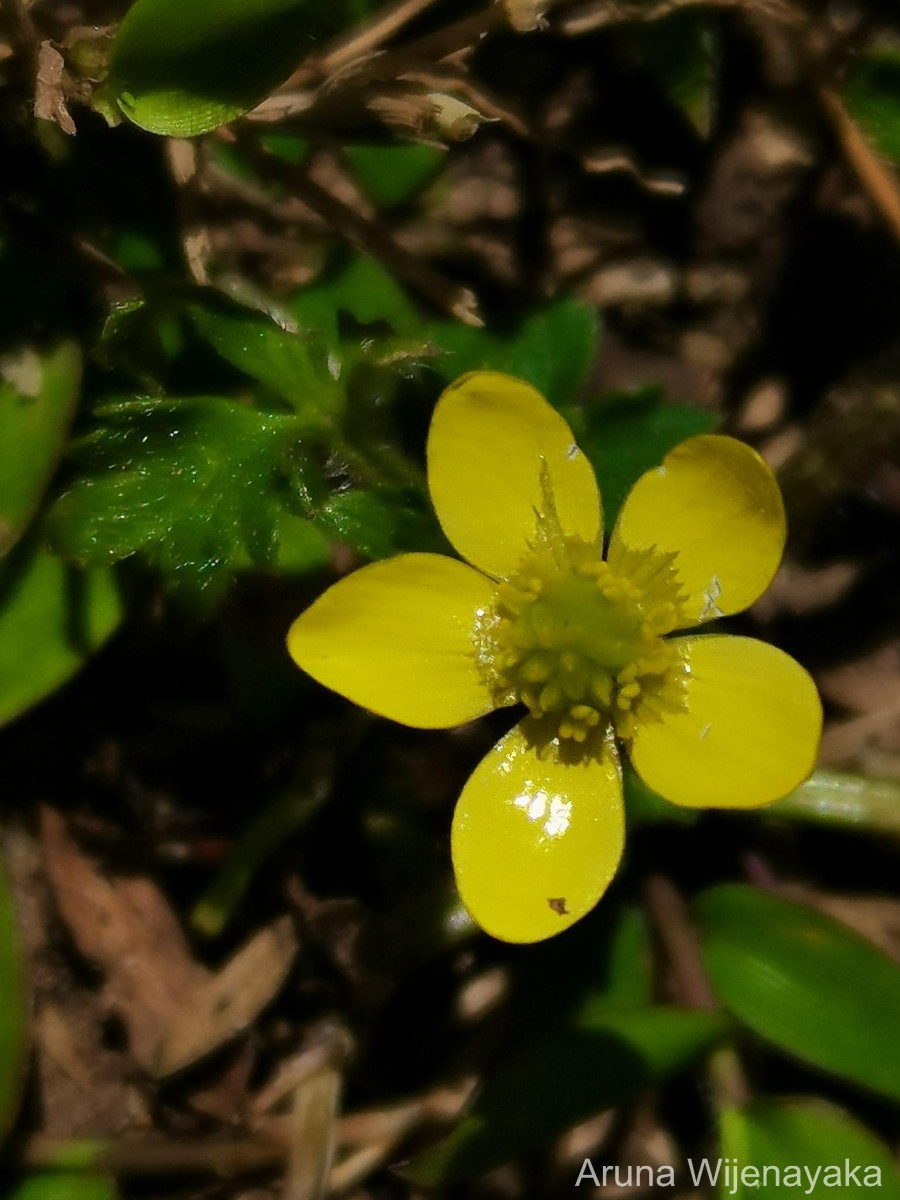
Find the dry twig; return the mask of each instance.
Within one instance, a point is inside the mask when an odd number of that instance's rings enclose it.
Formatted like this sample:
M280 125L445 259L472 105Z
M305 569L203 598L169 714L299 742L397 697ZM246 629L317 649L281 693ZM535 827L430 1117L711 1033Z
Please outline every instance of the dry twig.
M452 283L427 264L401 247L383 226L363 216L315 182L304 169L290 165L264 150L254 140L244 137L239 140L243 151L260 173L279 182L353 245L375 258L442 311L468 325L480 327L483 323L478 311L477 299L471 290Z

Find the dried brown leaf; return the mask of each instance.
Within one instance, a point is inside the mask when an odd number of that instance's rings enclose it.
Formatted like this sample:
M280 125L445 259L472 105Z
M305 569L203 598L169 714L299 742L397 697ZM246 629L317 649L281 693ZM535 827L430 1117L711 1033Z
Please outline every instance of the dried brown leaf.
M171 1075L201 1059L248 1027L279 991L294 961L298 944L289 918L281 918L252 937L220 971L192 991L177 1018L171 1022L162 1041L153 1066L154 1073L160 1077Z
M106 879L70 837L64 819L51 808L42 809L41 834L46 867L60 913L82 955L99 966L106 976L103 995L107 1005L119 1014L128 1031L131 1054L141 1066L152 1070L164 1035L181 1016L188 998L208 977L206 970L194 961L178 921L161 892L150 880L139 878Z
M62 56L48 40L41 43L38 55L38 67L35 85L34 114L36 118L53 121L68 135L76 135L76 126L66 106L64 89L65 79L65 64Z

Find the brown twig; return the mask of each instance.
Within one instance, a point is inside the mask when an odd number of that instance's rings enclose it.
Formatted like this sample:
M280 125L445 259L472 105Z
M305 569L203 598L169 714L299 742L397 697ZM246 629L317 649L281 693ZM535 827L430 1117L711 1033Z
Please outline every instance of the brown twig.
M690 1008L713 1011L717 1008L717 1002L701 960L694 931L690 924L686 907L682 898L671 882L661 876L652 876L645 882L644 893L645 904L672 976L672 991L680 1002Z
M478 312L477 299L470 289L456 285L398 244L385 228L363 216L315 182L304 169L293 166L264 150L252 139L242 136L239 141L243 151L260 173L280 183L354 246L375 258L442 311L471 326L481 327L483 322Z
M636 21L645 22L655 21L683 8L696 6L752 9L772 18L793 25L803 24L805 17L784 0L662 0L655 4L618 2L614 0L594 0L590 3L573 5L573 11L560 19L557 26L562 33L571 36L577 36L613 25Z
M23 1166L48 1169L89 1169L127 1175L151 1175L187 1172L208 1173L229 1177L250 1173L278 1165L284 1161L285 1149L283 1145L254 1138L236 1137L228 1140L196 1139L177 1140L157 1137L91 1140L69 1139L37 1134L26 1141L20 1160Z
M878 212L889 228L893 236L900 242L900 185L886 164L870 146L835 90L825 85L818 87L817 93L820 104L834 131L843 155Z
M696 935L681 895L669 880L659 875L648 878L644 887L645 906L662 949L671 975L672 991L679 1002L690 1008L715 1012L719 1006L703 966ZM738 1056L730 1047L723 1047L716 1051L711 1060L709 1069L711 1081L718 1105L722 1108L738 1107L747 1102L749 1090Z
M399 0L395 3L371 19L334 42L318 63L323 73L328 74L338 71L352 62L370 55L406 25L434 4L437 0Z

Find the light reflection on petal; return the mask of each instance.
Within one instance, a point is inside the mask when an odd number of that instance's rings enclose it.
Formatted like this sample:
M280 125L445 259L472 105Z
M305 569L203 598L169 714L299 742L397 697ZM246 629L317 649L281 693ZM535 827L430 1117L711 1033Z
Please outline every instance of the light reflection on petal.
M570 824L572 807L571 802L566 801L561 795L548 793L544 788L536 787L534 781L527 780L522 791L513 799L513 805L524 812L531 822L544 822L543 833L545 837L550 838L562 836Z

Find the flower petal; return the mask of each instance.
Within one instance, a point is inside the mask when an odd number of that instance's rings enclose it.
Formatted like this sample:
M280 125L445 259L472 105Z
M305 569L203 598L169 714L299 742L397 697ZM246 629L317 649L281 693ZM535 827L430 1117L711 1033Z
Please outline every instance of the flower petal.
M504 737L475 769L458 800L452 826L452 854L460 896L476 922L494 937L511 942L535 942L565 930L594 907L614 875L622 853L624 834L621 777L616 749L611 739L603 743L598 757L564 761L555 742L545 747L541 757L527 731L533 723L526 720Z
M476 660L474 634L480 613L493 603L495 583L463 563L436 554L410 554L366 566L332 586L293 623L288 635L288 651L299 666L321 683L375 713L417 728L446 728L474 719L495 707Z
M428 477L432 502L445 533L459 553L477 567L501 579L513 574L537 532L540 512L546 515L546 492L550 490L562 530L594 543L602 532L600 500L592 467L576 444L567 423L531 385L497 372L479 371L465 375L445 390L435 408L428 441Z
M610 556L614 560L618 543L631 550L654 547L663 552L677 552L676 567L683 590L689 595L678 617L685 626L744 610L765 591L780 563L785 539L784 509L778 485L770 468L752 448L733 438L719 435L702 435L687 440L668 454L661 466L641 476L626 499L613 532Z
M687 682L687 711L666 715L660 720L641 724L639 709L631 752L632 763L644 782L671 802L688 807L748 808L764 805L788 793L808 776L814 765L821 735L822 709L816 688L808 673L783 651L754 639L720 634L672 639L690 672Z

